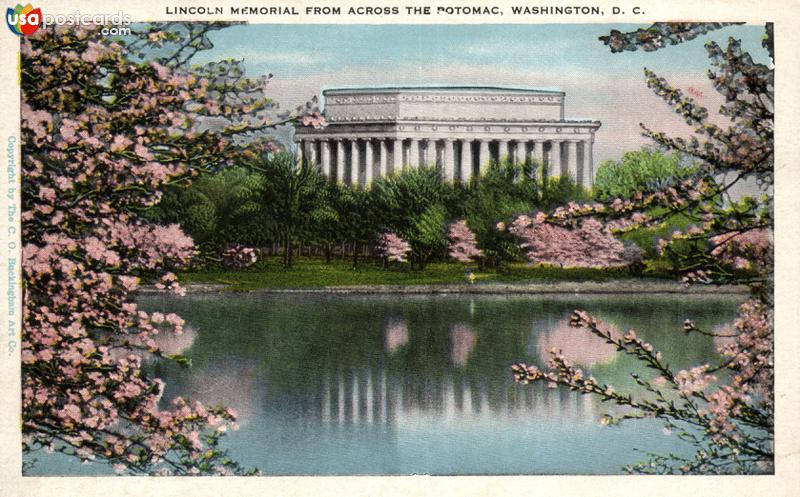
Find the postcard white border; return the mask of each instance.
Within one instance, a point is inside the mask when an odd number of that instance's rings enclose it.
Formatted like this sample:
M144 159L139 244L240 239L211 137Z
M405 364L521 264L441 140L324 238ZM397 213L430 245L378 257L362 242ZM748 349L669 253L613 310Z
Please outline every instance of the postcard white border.
M367 6L433 6L448 5L554 6L601 5L606 13L604 17L574 15L517 17L505 16L418 16L405 14L389 17L344 16L251 17L246 21L254 23L399 24L606 23L629 22L645 25L655 21L745 21L755 23L774 22L776 47L776 161L775 165L776 225L776 422L776 472L775 476L685 477L623 476L584 477L576 476L452 477L254 477L250 478L46 477L20 477L20 418L19 355L6 353L5 336L0 355L0 496L21 497L74 495L106 497L120 495L177 496L260 496L339 495L372 497L386 495L477 496L500 495L610 495L673 496L795 495L800 485L800 406L799 385L800 331L800 293L797 249L800 239L797 218L800 211L800 167L796 163L799 154L800 76L800 5L797 1L707 0L701 5L695 0L660 2L656 0L587 2L542 0L450 1L308 1L244 0L234 3L240 6L296 6L300 10L310 5ZM167 20L191 20L191 16L166 16L164 7L184 5L227 7L231 3L218 0L186 2L141 0L136 2L50 0L30 3L51 13L115 13L122 10L136 21ZM19 138L18 40L0 25L0 107L0 141L5 149L10 135ZM19 248L18 233L8 233L20 217L10 224L7 218L9 182L4 165L0 189L0 289L3 306L7 297L8 244L14 241ZM196 16L194 20L246 20L239 17ZM612 6L620 7L627 15L610 16ZM632 7L639 6L644 14L631 15Z

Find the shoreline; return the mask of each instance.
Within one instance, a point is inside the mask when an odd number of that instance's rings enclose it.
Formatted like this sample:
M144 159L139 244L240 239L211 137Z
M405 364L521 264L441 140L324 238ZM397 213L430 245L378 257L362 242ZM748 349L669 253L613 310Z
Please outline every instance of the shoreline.
M238 290L230 285L217 283L195 283L182 285L188 294L237 293L293 294L313 293L320 294L352 294L356 295L383 294L413 295L460 294L513 295L582 294L610 295L615 294L625 295L638 294L705 295L742 295L748 293L748 287L740 285L713 286L709 285L697 285L687 286L676 281L654 280L634 280L533 283L490 283L470 285L464 284L390 285L367 285L300 288L262 288L247 290ZM138 293L148 295L170 293L166 290L159 290L152 286L146 286L139 289Z

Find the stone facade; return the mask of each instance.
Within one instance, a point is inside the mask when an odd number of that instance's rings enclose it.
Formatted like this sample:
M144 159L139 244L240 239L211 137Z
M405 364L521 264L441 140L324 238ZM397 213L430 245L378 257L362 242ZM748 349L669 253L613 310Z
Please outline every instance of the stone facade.
M319 165L325 175L344 183L368 185L375 179L409 167L418 167L424 164L439 168L445 180L468 182L472 176L482 173L491 161L510 159L517 164L529 160L544 166L544 174L550 176L569 175L585 186L591 187L594 175L592 152L595 132L601 126L599 121L566 120L564 116L564 93L553 91L480 87L411 87L407 88L380 88L334 89L324 91L327 126L320 129L298 125L295 136L297 157L305 157Z

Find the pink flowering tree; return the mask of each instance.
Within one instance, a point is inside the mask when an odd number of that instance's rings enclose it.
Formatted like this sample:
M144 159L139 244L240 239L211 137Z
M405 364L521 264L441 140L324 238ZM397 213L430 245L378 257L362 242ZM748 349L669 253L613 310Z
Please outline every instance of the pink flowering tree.
M447 241L447 249L449 257L459 262L471 262L483 256L483 251L477 247L477 241L475 235L467 225L465 220L459 220L448 226Z
M610 229L594 219L590 218L580 221L574 229L546 222L545 214L539 213L533 217L523 215L519 216L509 225L508 230L517 237L524 254L532 262L557 265L564 267L616 267L628 265L631 261L626 256L625 246L611 234Z
M240 153L258 153L264 146L250 136L248 151L241 152L242 133L259 133L275 123L263 114L270 106L262 83L244 78L240 65L226 62L207 67L186 70L186 54L203 47L204 35L193 37L194 31L148 29L130 46L147 47L167 41L179 47L173 53L140 61L132 60L135 51L101 36L99 30L55 27L21 39L22 232L23 308L22 347L22 451L53 450L87 461L109 462L118 472L134 474L228 474L249 472L228 458L218 443L224 430L236 420L233 410L177 398L168 405L160 401L165 385L142 369L143 355L187 363L186 359L160 351L156 336L182 334L184 321L177 315L150 314L138 308L132 297L141 282L155 282L159 287L183 293L170 270L188 263L195 253L192 240L176 225L153 225L141 214L159 200L162 187L187 180L203 171L223 167Z
M222 252L222 261L224 265L230 268L241 269L251 266L257 262L258 258L256 251L254 248L244 246L240 244L231 244Z
M619 352L636 358L655 373L651 376L631 374L640 388L635 392L620 392L578 367L559 350L553 350L545 369L521 363L512 366L514 376L521 384L542 381L555 387L560 385L622 407L619 413L602 417L604 425L644 418L661 419L667 433L673 433L696 448L693 457L649 453L649 460L625 468L631 472L656 473L749 473L774 471L773 259L773 196L732 200L726 192L747 178L768 189L773 185L774 68L756 61L731 37L724 48L713 42L705 44L712 66L707 75L725 100L720 109L725 125L710 121L707 109L646 68L647 85L696 130L691 139L674 138L643 126L644 134L661 146L696 160L698 170L692 178L678 178L650 190L635 191L629 198L618 198L595 204L571 204L514 227L528 244L536 243L528 231L536 228L552 237L561 228L584 226L589 218L602 220L606 228L589 227L595 235L606 230L616 233L638 228L658 226L676 215L688 217L696 224L659 242L659 249L666 254L672 253L685 284L738 284L750 287L750 298L741 305L733 324L725 331L700 329L689 319L675 332L713 336L719 352L718 361L681 370L672 369L666 356L631 330L622 334L583 310L574 311L570 320L577 333L588 331L615 347ZM614 31L601 39L615 52L639 50L652 51L694 39L708 31L726 27L723 23L660 23L629 33ZM774 61L772 24L767 24L762 44L770 60ZM552 257L567 258L571 255L560 253Z
M381 234L378 238L376 249L378 253L384 260L384 267L387 267L389 262L397 262L402 263L407 262L407 257L411 250L410 244L405 240L393 232L387 232Z

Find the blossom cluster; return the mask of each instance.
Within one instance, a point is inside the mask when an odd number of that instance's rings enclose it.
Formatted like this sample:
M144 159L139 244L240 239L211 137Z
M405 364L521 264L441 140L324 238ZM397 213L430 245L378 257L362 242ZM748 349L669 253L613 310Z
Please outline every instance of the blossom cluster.
M763 268L765 262L771 259L773 243L771 231L763 228L741 232L737 231L729 234L720 234L710 238L709 242L713 248L710 254L725 264L737 269L756 269Z
M219 448L220 435L235 422L235 413L220 406L207 406L176 397L170 405L161 400L165 385L142 368L145 358L168 357L188 365L187 359L160 350L157 336L182 334L184 322L178 315L144 312L133 300L140 281L152 282L158 287L180 294L184 293L172 271L185 265L196 255L193 241L176 225L154 225L142 212L159 201L161 188L229 163L238 152L235 135L260 129L265 121L253 117L268 104L261 85L243 78L242 68L226 63L189 70L164 60L130 61L121 42L110 41L93 28L64 29L56 27L21 40L23 209L22 217L22 266L24 282L22 346L22 427L24 451L46 448L88 461L104 460L125 473L222 474L246 472ZM236 259L247 264L255 255L242 249ZM208 124L211 118L222 118L212 130Z
M222 260L224 265L231 268L241 269L252 265L259 260L255 249L250 247L246 247L240 244L231 244L222 252Z
M633 262L627 258L634 256L630 251L626 252L625 246L611 234L609 229L596 220L591 218L581 221L578 227L571 229L548 222L544 213L539 213L534 217L523 215L516 217L507 229L517 237L525 255L531 262L555 264L565 267L616 267L625 266Z
M392 232L381 233L378 239L377 246L377 252L389 262L406 262L408 254L411 250L411 247L409 243L398 235Z
M646 51L654 51L670 45L675 45L695 38L711 31L716 30L735 23L700 23L678 22L658 22L647 28L643 28L630 33L624 33L613 29L608 36L603 36L599 38L610 48L612 52L629 51L634 51L640 48Z
M618 392L612 385L604 384L574 365L560 349L552 348L546 371L522 362L511 367L515 381L524 384L540 381L553 389L560 385L584 394L591 394L636 411L617 417L604 414L601 424L617 424L623 420L644 416L665 419L667 434L682 421L704 428L711 441L719 447L736 454L739 460L761 465L771 463L769 441L753 434L762 434L772 428L772 418L762 414L773 409L772 378L773 361L771 335L772 331L772 317L770 308L755 300L743 303L734 325L735 335L723 335L732 338L719 346L719 352L727 360L720 366L712 367L709 363L673 372L664 361L662 353L631 330L622 335L612 327L584 311L574 311L569 322L579 332L586 330L616 347L620 352L637 357L658 373L650 382L632 373L638 385L654 395L651 399ZM713 371L724 367L734 372L731 381L721 384ZM709 472L712 468L707 457L701 457L697 467ZM683 324L687 332L698 331L693 322L688 320ZM669 395L666 386L672 389L679 395L680 403ZM680 472L689 472L691 466L681 465Z
M449 225L447 236L448 242L447 246L448 254L451 258L459 262L470 262L477 258L483 256L483 251L477 247L477 241L475 235L467 225L465 220L459 220Z
M709 121L709 111L652 71L645 69L646 85L696 130L690 138L674 138L644 127L644 134L662 147L695 160L698 168L693 178L680 178L634 194L628 199L615 199L599 204L569 204L548 215L519 219L510 227L522 240L531 258L558 261L570 257L551 240L571 236L567 229L581 230L580 220L593 217L605 220L605 230L616 232L657 225L677 214L695 224L657 243L660 252L673 258L686 284L734 283L748 285L751 297L739 308L736 320L727 332L701 330L689 318L683 322L684 333L700 333L719 341L719 364L699 364L677 371L670 368L660 352L631 330L621 335L583 310L572 313L571 325L587 330L624 353L635 357L656 374L652 380L630 373L640 388L635 395L618 393L609 385L602 386L575 366L558 350L553 350L546 371L521 363L511 368L517 382L544 381L596 396L624 408L621 416L604 415L602 424L615 424L623 420L650 417L662 420L667 435L678 429L680 438L696 447L695 457L651 454L649 461L628 466L628 471L650 473L742 473L773 470L774 405L772 244L774 206L771 195L733 200L728 193L743 178L754 178L761 187L773 185L774 68L756 62L732 37L725 48L712 41L705 44L712 66L707 76L725 100L719 111L729 122L724 128ZM727 23L660 23L627 34L615 30L601 39L615 52L641 49L651 51L690 40L709 31L723 28ZM767 23L762 45L774 61L773 25ZM603 259L615 261L614 250Z

